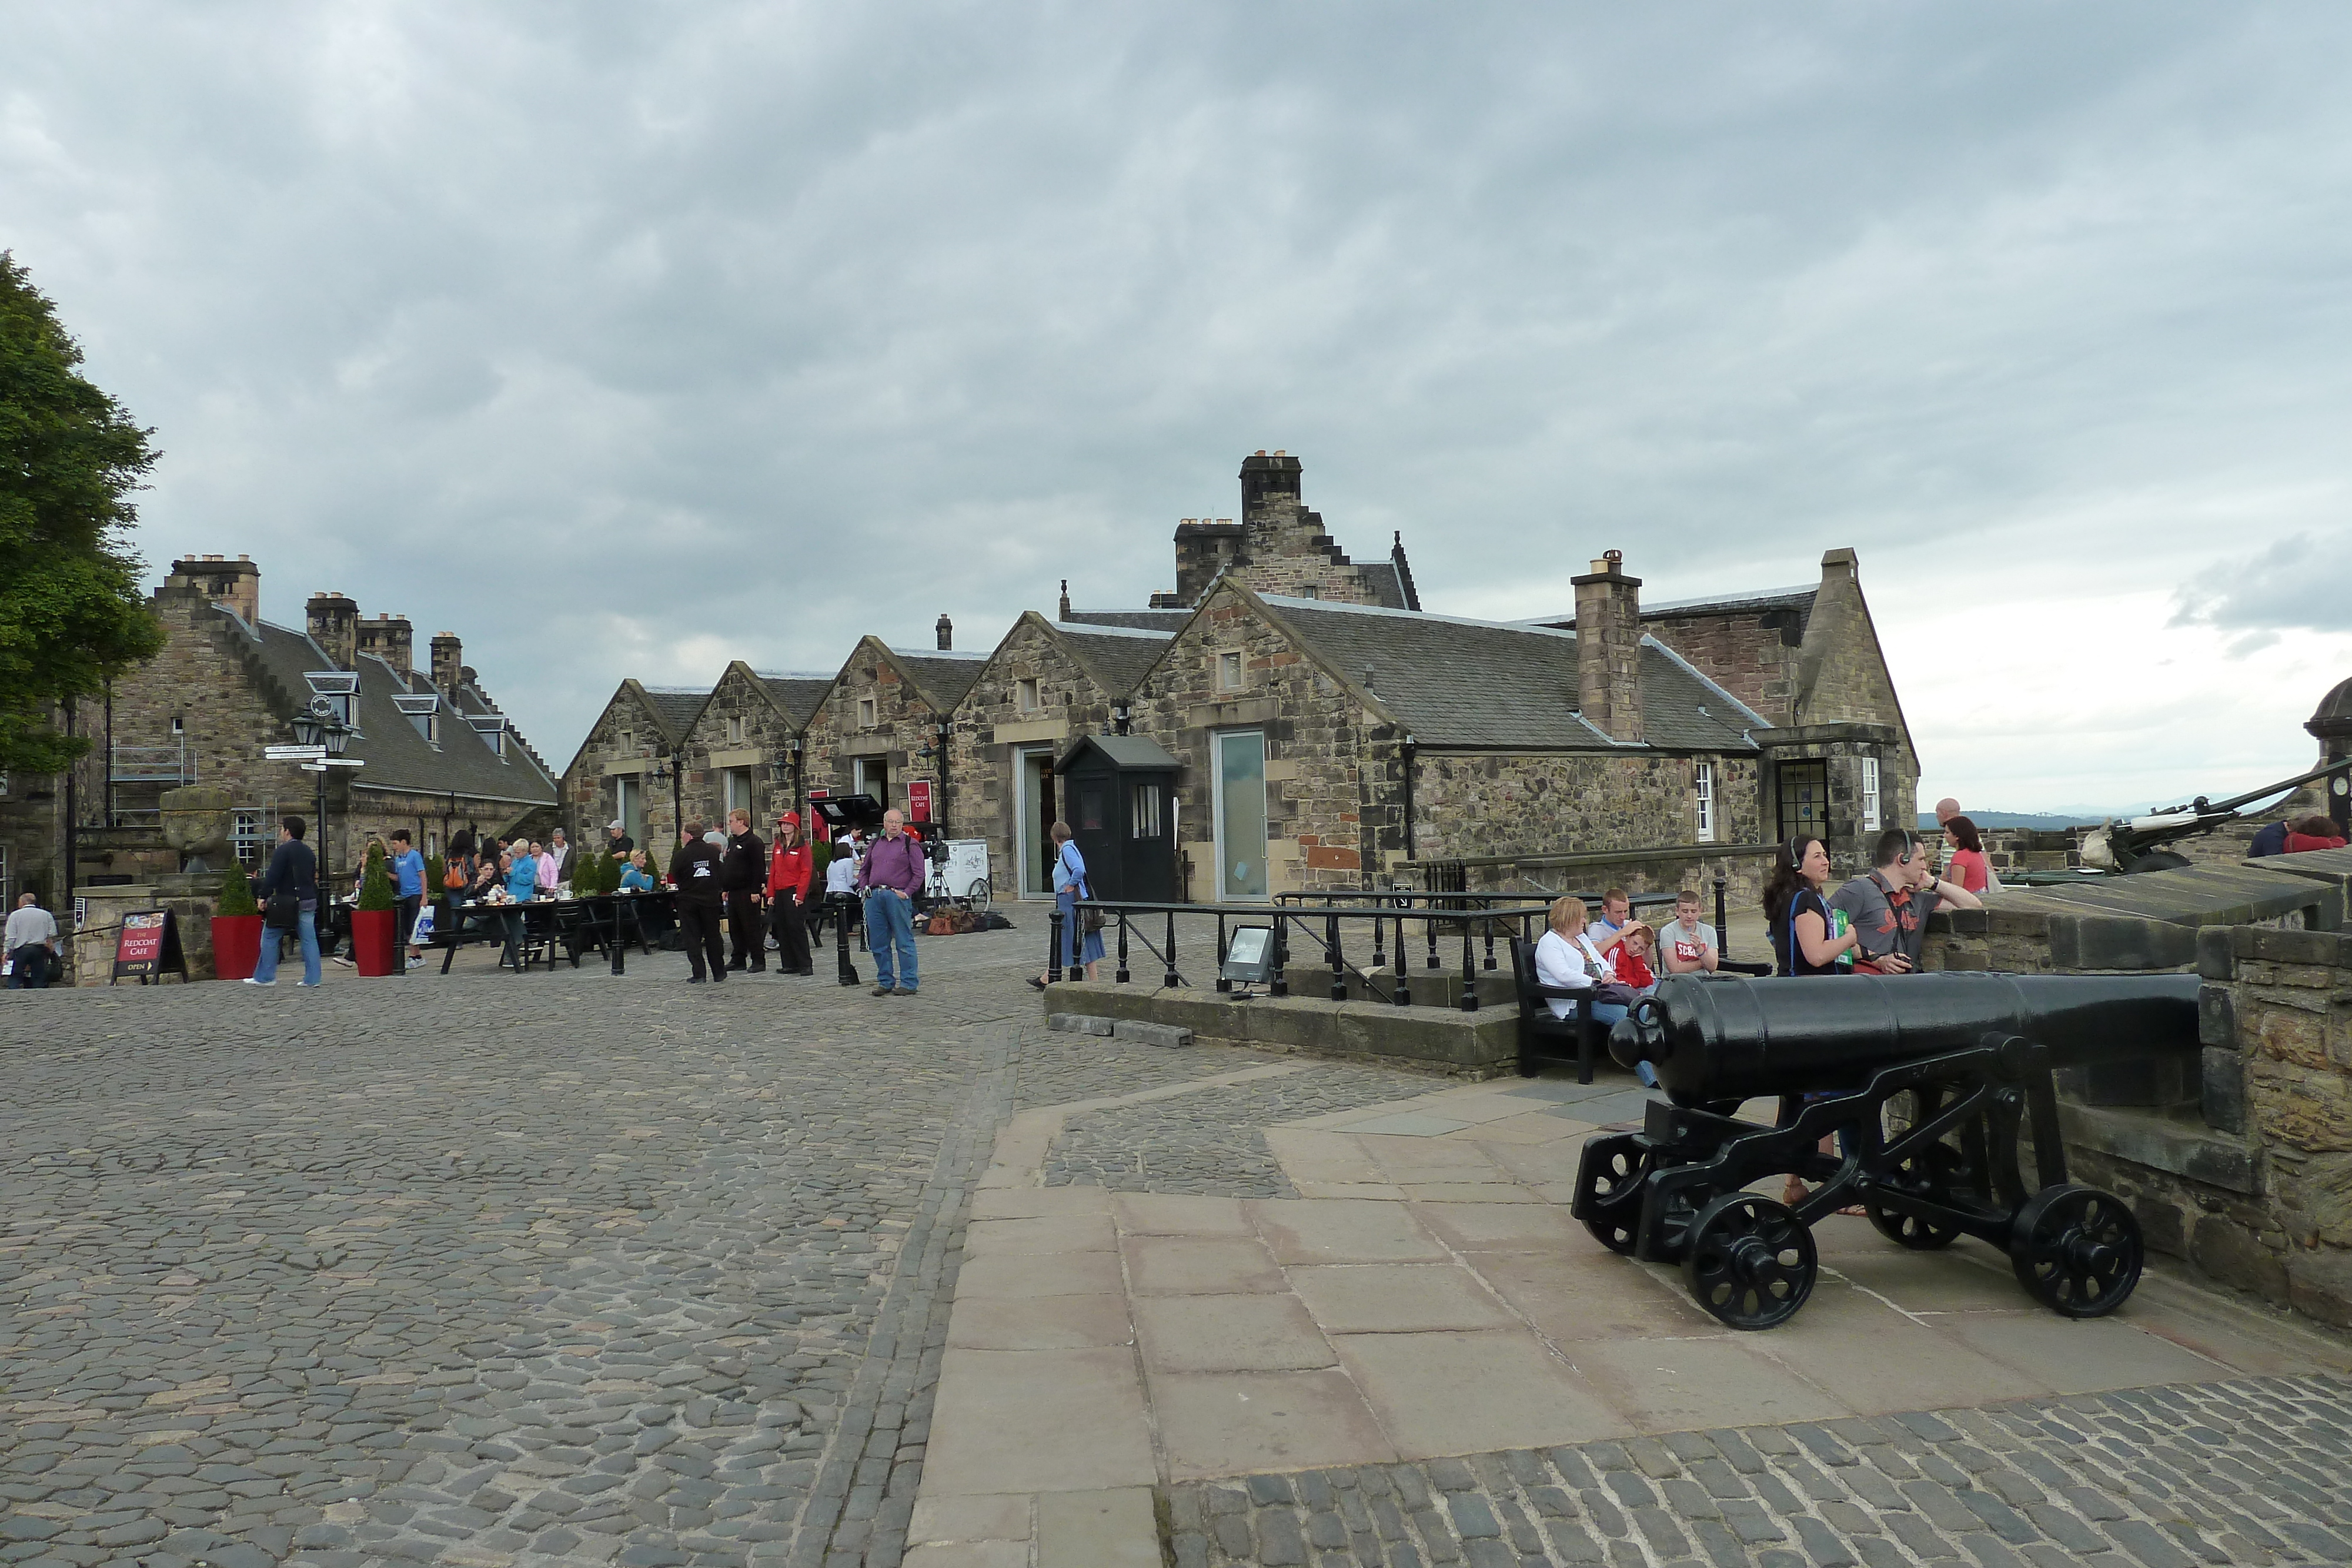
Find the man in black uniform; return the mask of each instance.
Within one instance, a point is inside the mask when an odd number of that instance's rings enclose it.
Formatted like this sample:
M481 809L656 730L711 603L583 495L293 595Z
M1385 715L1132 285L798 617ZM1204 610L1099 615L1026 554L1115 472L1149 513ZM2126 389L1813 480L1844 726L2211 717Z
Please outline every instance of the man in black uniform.
M726 898L732 953L728 968L762 974L766 968L762 910L766 876L766 845L752 830L748 811L739 809L730 812L721 883Z
M668 874L676 887L679 929L693 969L690 983L701 983L706 977L706 956L710 980L723 981L726 977L725 948L722 934L721 851L703 838L704 829L700 821L688 821L681 831L681 843L670 863Z
M615 819L608 824L608 841L605 852L615 861L625 862L635 847L633 839L626 833L625 824L621 820Z

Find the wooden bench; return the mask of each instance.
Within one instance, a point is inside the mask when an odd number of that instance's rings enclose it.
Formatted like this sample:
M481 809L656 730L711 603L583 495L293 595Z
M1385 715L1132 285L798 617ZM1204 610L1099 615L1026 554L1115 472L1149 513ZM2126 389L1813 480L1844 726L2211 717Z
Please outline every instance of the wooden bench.
M1534 944L1514 937L1509 942L1519 1010L1517 1071L1521 1077L1533 1077L1546 1063L1575 1061L1580 1084L1592 1082L1594 1058L1605 1045L1608 1028L1592 1016L1592 994L1590 988L1579 990L1544 985L1537 977ZM1554 998L1574 1003L1567 1018L1556 1017L1547 1003ZM1567 1051L1547 1048L1565 1044Z

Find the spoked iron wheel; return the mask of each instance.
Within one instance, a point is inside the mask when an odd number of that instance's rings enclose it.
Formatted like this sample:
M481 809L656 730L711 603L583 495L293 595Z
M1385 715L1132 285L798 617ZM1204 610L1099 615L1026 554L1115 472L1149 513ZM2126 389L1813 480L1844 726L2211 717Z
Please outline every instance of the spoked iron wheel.
M1761 1331L1792 1317L1808 1298L1818 1273L1817 1253L1809 1229L1788 1207L1751 1193L1737 1192L1718 1197L1699 1209L1690 1224L1684 1269L1686 1283L1699 1304L1729 1327Z
M1948 1201L1963 1174L1964 1163L1958 1151L1939 1142L1898 1163L1879 1185L1934 1201ZM1864 1205L1873 1224L1884 1236L1907 1249L1927 1250L1948 1247L1963 1233L1958 1228L1885 1207L1871 1197Z
M2014 1221L2010 1242L2013 1271L2030 1294L2061 1314L2080 1319L2101 1316L2119 1307L2135 1290L2144 1264L2144 1249L2137 1220L2122 1200L2097 1188L2062 1183L2041 1190L2027 1200Z
M1574 1209L1595 1239L1613 1252L1630 1256L1634 1250L1640 1214L1643 1178L1646 1171L1646 1157L1632 1134L1620 1134L1591 1138L1581 1151Z

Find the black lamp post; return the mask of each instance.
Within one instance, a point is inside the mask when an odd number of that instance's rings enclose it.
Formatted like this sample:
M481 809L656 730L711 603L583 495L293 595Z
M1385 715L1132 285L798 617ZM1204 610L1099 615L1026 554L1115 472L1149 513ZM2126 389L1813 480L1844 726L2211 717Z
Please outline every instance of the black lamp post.
M657 784L667 779L671 784L673 798L673 840L682 837L684 828L679 778L680 768L669 747L658 745L655 751L656 764L650 775L651 781Z
M330 697L315 696L308 709L295 717L291 724L298 745L322 747L329 758L343 755L352 730L341 720ZM327 823L329 764L322 761L313 765L319 768L315 822L319 837L315 851L319 864L319 877L322 888L331 885L331 868L327 852L330 838Z
M796 734L787 737L783 742L777 760L780 766L789 769L792 782L792 810L798 813L803 807L803 769L804 745L803 737Z

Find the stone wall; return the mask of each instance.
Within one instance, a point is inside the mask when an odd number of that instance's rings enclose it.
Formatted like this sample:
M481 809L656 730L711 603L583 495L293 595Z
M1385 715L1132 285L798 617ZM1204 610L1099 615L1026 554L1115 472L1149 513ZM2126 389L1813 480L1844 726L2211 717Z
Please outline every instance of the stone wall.
M863 639L808 727L804 761L806 787L842 795L856 789L854 761L860 757L877 759L887 767L887 808L907 809L907 783L919 777L934 782L935 811L952 809L952 801L940 805L939 760L917 761L918 755L933 741L933 728L943 717L892 662L884 644L870 636ZM876 723L867 727L860 719L860 699L870 699L876 704ZM960 832L950 814L950 830Z
M682 753L685 772L680 792L686 815L723 830L726 808L723 772L730 768L749 769L753 826L764 841L772 837L776 817L794 805L793 770L776 765L794 730L751 668L737 660L722 674L685 739Z
M1111 698L1037 616L1026 614L1000 645L990 664L958 706L952 720L950 760L951 826L958 837L986 839L994 897L1010 900L1021 894L1018 834L1020 752L1031 747L1048 747L1057 759L1081 736L1112 731ZM1018 704L1020 681L1037 681L1037 706L1024 711ZM1044 843L1043 824L1033 826L1033 839Z
M2339 1327L2352 1327L2352 938L2339 934L2240 927L2208 930L2200 949L2199 971L2206 980L2200 1009L2205 1058L2205 1120L2217 1132L2232 1135L2242 1159L2210 1158L2183 1171L2111 1155L2077 1156L2078 1178L2110 1186L2131 1203L2156 1249L2185 1255L2212 1277Z
M1208 902L1215 892L1212 736L1220 730L1259 730L1265 736L1269 893L1360 886L1370 864L1377 864L1380 852L1364 820L1367 790L1364 763L1367 741L1393 747L1396 737L1238 595L1221 589L1179 636L1136 701L1132 728L1155 739L1187 763L1179 781L1179 850L1191 899ZM1237 691L1216 686L1218 655L1232 650L1244 653L1244 681Z
M1794 699L1798 650L1797 611L1785 609L1741 613L1644 617L1641 630L1668 646L1748 706L1775 725L1788 725Z
M1538 854L1696 843L1694 777L1698 761L1710 761L1717 769L1718 805L1716 842L1758 842L1756 763L1752 758L1589 753L1486 754L1434 753L1424 750L1418 758L1415 795L1416 850L1422 860Z
M648 779L657 765L656 749L667 742L653 711L640 699L634 683L625 683L597 718L559 783L559 807L574 839L601 845L608 841L604 825L622 815L616 782L623 778L637 779L642 789L642 832L633 833L638 847L646 849L658 872L678 842L680 817L673 802L681 799L688 818L701 807L699 796L690 798L683 781L676 791L669 782L654 783Z

